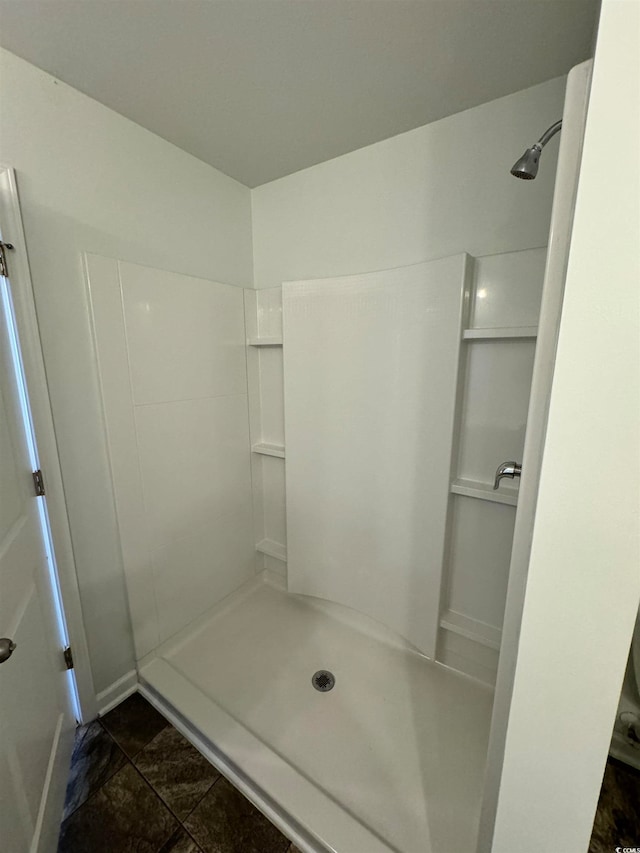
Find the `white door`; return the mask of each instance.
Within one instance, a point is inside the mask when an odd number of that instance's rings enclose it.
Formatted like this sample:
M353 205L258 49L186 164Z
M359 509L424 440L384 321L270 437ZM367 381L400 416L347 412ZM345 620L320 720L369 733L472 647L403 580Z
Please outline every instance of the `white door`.
M0 684L0 848L3 853L24 853L28 851L55 851L75 723L71 675L66 669L63 652L66 636L52 554L49 545L44 497L36 497L32 469L38 465L23 377L8 278L0 275L0 635ZM10 654L9 640L15 647Z

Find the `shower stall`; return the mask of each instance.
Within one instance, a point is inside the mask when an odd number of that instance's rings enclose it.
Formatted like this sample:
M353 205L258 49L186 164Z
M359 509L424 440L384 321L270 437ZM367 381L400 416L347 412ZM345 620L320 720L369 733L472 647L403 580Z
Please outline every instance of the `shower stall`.
M491 820L491 793L484 781L500 743L504 694L494 694L497 672L506 691L512 664L558 325L591 63L573 70L567 89L550 245L484 255L464 251L403 267L318 279L301 279L259 290L243 289L90 254L85 263L114 495L141 691L302 850L359 853L473 852ZM534 178L540 151L560 121L527 153L535 152Z

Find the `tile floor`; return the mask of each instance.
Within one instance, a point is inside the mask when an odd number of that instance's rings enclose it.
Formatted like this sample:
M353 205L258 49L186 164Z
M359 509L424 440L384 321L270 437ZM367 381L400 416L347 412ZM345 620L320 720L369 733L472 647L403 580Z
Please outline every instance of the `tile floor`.
M225 853L299 853L280 832L210 765L208 761L137 692L102 718L79 729L73 755L58 849L58 853Z
M72 759L58 853L299 853L296 847L211 766L141 695L136 693L102 718L79 729ZM613 759L608 760L592 837L588 853L610 853L618 846L640 846L640 773Z
M613 758L608 759L588 853L613 853L617 848L640 847L640 772Z

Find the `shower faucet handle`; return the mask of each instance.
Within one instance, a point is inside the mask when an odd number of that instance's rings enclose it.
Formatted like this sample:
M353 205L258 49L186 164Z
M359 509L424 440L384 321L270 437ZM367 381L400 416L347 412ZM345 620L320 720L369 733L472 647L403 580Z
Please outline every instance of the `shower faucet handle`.
M496 470L493 489L497 490L502 479L507 477L511 479L521 476L522 465L514 461L508 461L501 464Z

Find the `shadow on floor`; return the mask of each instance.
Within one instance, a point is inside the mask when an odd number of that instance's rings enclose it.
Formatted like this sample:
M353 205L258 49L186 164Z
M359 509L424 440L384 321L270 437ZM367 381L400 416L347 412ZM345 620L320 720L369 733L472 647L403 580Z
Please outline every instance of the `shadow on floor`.
M59 842L58 853L297 853L296 848L245 798L172 726L140 695L140 694L135 693L102 718L78 729L72 760Z

